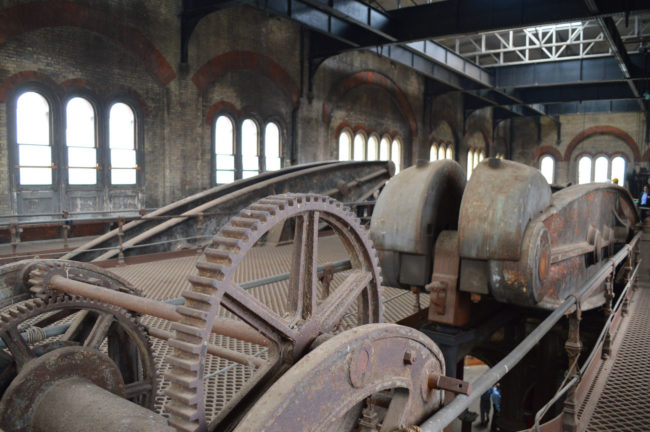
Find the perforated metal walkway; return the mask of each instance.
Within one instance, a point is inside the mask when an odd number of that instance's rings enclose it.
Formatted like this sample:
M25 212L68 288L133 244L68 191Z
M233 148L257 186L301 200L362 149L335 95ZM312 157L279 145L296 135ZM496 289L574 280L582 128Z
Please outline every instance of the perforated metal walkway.
M650 268L650 237L646 233L641 244L642 264L639 277L638 289L632 300L630 314L624 321L619 331L623 332L613 347L613 355L610 366L600 372L604 375L599 378L604 381L601 392L590 416L582 419L586 425L585 430L590 432L633 431L645 432L650 431Z

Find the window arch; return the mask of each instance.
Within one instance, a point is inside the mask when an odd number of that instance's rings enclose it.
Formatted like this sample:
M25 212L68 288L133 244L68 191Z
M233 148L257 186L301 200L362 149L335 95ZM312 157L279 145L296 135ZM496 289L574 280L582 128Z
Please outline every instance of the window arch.
M353 146L353 160L357 161L361 161L366 160L366 152L365 148L366 144L365 136L361 132L357 132L354 137Z
M395 138L391 144L391 154L390 159L394 162L395 166L395 174L399 173L401 168L402 160L402 144L400 138Z
M582 156L578 162L578 184L583 184L591 182L592 160L590 156Z
M618 186L624 186L625 178L626 165L626 161L624 157L620 156L617 156L612 159L611 170L611 175L612 181L614 178L618 179Z
M214 142L215 160L215 180L217 184L223 184L232 182L235 178L234 138L234 133L233 122L229 117L222 115L217 118L215 122Z
M109 114L109 140L111 184L118 185L134 185L137 181L136 170L138 170L135 143L136 145L135 115L133 109L127 104L120 102L116 102L110 107Z
M280 130L277 124L273 122L268 122L265 128L265 137L264 141L265 149L265 171L272 171L279 170L281 167L280 147L281 149L280 134Z
M28 91L23 93L17 98L16 107L16 141L18 153L18 184L23 185L51 185L53 181L53 170L51 136L51 119L50 106L46 98L38 92Z
M541 173L545 178L548 184L554 184L555 160L551 155L545 154L540 160L540 169Z
M379 142L378 137L374 134L373 134L369 137L368 141L367 150L367 160L373 161L378 160L379 150Z
M474 150L470 149L467 154L467 179L469 179L470 178L473 171L474 165Z
M601 183L606 182L608 178L609 162L608 158L605 156L600 156L596 158L594 165L594 174L593 178L595 183Z
M241 135L242 173L242 178L248 178L256 175L260 173L259 160L259 136L257 123L251 119L245 119L242 123Z
M73 185L93 185L97 183L97 154L95 109L91 103L86 99L82 97L73 97L66 103L66 140L67 154L68 184Z
M438 160L438 148L436 144L435 143L431 145L430 150L430 161L434 161Z
M350 133L345 129L339 136L339 161L346 161L351 160L352 152L352 139Z
M453 160L453 150L451 145L447 145L446 152L446 159L451 160Z

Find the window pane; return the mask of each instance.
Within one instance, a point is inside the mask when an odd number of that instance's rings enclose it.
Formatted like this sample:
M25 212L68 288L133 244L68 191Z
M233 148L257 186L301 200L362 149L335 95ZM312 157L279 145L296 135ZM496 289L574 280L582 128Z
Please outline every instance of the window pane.
M541 160L540 166L540 170L542 174L546 179L547 183L552 184L554 181L554 161L553 157L549 156L544 156Z
M111 184L136 184L136 169L117 169L113 168L111 171Z
M473 150L469 150L467 156L467 178L468 180L471 176L473 168L473 158L474 152Z
M225 116L221 116L216 120L215 127L215 153L227 155L233 154L233 126L231 120Z
M83 148L73 147L68 149L68 165L72 168L85 167L90 168L90 167L94 168L96 165L96 149L92 148Z
M351 140L350 135L346 132L342 132L339 137L339 161L345 161L350 160L351 156Z
M392 142L391 149L391 160L394 162L395 166L395 174L396 174L400 171L401 167L401 143L399 140L395 140Z
M118 149L111 151L111 164L112 168L136 168L136 154L135 150Z
M33 145L21 145L18 146L19 154L19 165L26 166L35 166L50 167L52 163L51 150L49 146Z
M608 179L608 167L609 161L605 156L601 156L596 159L595 163L594 182L600 183L601 182L606 182Z
M447 148L446 153L446 159L453 160L453 150L450 144Z
M361 134L357 134L354 138L354 153L353 153L355 161L361 161L365 160L365 137Z
M376 136L371 136L368 141L367 156L367 160L378 160L378 147L379 145L378 140Z
M445 158L445 149L444 145L440 145L439 149L438 150L438 160L444 160Z
M382 138L380 142L380 148L379 159L382 160L389 160L389 151L390 143L388 139L389 138Z
M478 165L479 161L480 154L479 151L474 151L473 154L473 158L472 167L474 168Z
M624 158L620 156L616 156L612 161L612 179L617 178L619 186L624 186L625 172L625 168L626 162Z
M234 156L230 155L226 156L227 155L217 155L216 158L216 164L217 170L234 170L235 166L234 165Z
M68 102L66 108L66 142L68 147L95 147L95 124L94 111L92 106L85 98L75 97Z
M478 161L479 163L483 161L485 157L485 155L484 151L481 151L479 154L479 159Z
M255 122L247 118L242 124L242 154L250 156L252 155L257 156L258 154L258 141L257 126Z
M436 145L432 145L430 149L430 161L435 161L437 160L438 152L437 147Z
M259 174L257 171L243 171L242 174L242 178L244 179L248 178L253 177Z
M52 185L52 170L48 168L19 168L19 180L21 185Z
M579 161L578 166L578 184L590 183L591 179L591 158L587 156L583 156Z
M275 158L279 157L280 153L280 136L279 129L276 124L272 123L267 123L265 130L265 154L266 158ZM269 170L268 162L267 164L267 170Z
M17 142L20 144L31 144L44 145L48 146L50 143L50 134L49 105L44 97L37 93L33 92L24 92L17 100L16 114L17 126Z
M267 171L272 171L279 170L281 167L281 159L278 157L274 157L268 158L267 156L266 163L266 167Z
M134 114L132 109L127 105L123 103L116 103L111 106L109 117L109 147L112 149L135 149L135 133Z
M224 171L220 170L216 172L216 183L219 184L225 184L230 183L234 181L234 171Z
M256 156L248 156L244 155L243 157L242 155L242 166L243 170L257 171L259 168L259 158Z
M74 185L85 185L96 184L96 169L74 168L70 168L68 171L69 180L69 184Z

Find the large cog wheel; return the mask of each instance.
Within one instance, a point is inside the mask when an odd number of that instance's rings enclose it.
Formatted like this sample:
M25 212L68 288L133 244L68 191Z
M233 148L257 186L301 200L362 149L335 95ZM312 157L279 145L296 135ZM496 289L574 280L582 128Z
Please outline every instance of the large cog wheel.
M39 298L30 299L3 309L0 313L0 336L6 348L0 351L0 395L0 426L7 432L27 430L30 412L18 413L13 395L21 390L15 381L21 375L21 371L41 356L62 349L75 347L93 352L103 352L113 368L118 370L122 381L118 387L124 390L122 396L152 410L157 387L154 359L147 336L137 319L124 309L103 303L78 297L61 296L44 300ZM68 326L63 335L51 340L46 332L49 326ZM52 372L51 379L56 379L56 372ZM61 371L62 377L69 372Z
M304 355L318 336L335 334L351 313L357 316L355 325L382 322L381 278L376 253L360 222L347 207L329 197L306 194L284 194L265 198L243 210L219 231L197 265L198 276L189 277L193 288L184 294L186 304L177 308L183 319L172 326L176 335L169 343L175 352L167 358L173 369L165 376L172 382L166 393L172 400L167 406L171 425L182 431L213 430L218 422L220 429L229 430L267 387L291 365ZM206 421L203 394L204 363L211 330L219 305L224 307L268 338L273 352L267 366L260 369L240 393L245 395L235 397L209 425ZM288 304L286 317L280 316L237 284L234 278L235 272L246 255L258 241L274 227L290 220L294 219L293 249L288 291ZM323 223L329 225L345 248L350 259L350 270L343 282L323 299L317 279L319 227Z

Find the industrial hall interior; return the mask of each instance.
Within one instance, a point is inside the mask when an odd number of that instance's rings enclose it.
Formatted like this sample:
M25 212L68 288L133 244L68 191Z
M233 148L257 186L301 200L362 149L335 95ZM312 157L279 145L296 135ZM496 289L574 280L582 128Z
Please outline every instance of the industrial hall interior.
M0 0L0 432L471 432L650 431L650 0Z

